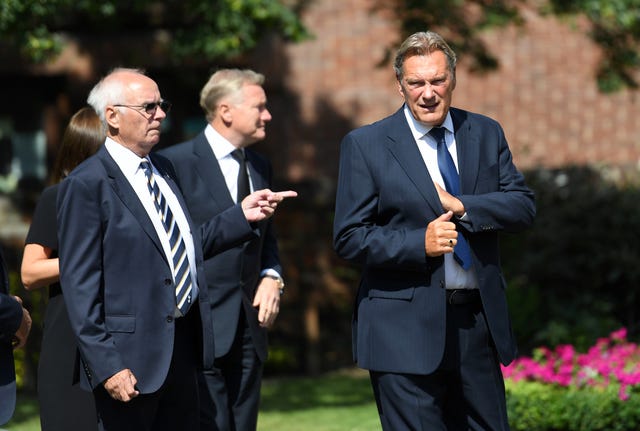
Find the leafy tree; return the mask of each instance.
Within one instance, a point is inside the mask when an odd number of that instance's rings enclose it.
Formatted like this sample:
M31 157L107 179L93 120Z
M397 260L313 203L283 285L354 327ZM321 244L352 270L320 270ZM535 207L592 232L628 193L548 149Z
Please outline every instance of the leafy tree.
M87 0L3 0L0 5L0 35L6 43L19 49L30 60L43 61L58 53L64 45L63 34L88 32L110 34L124 30L144 32L155 30L164 31L167 36L168 57L179 63L186 59L227 59L251 50L266 31L276 32L289 40L300 41L309 35L296 15L307 0L293 0L286 2L275 0L220 0L212 2L204 0L109 0L102 2ZM498 67L498 61L477 35L486 27L522 22L520 7L536 7L543 13L550 13L565 18L584 16L591 24L589 34L596 44L602 48L603 56L597 72L599 88L606 92L638 87L637 72L640 67L640 0L377 0L376 7L389 10L400 19L403 33L409 34L425 28L440 28L457 51L469 54L474 61L473 68L478 71L488 71Z
M292 2L290 7L277 0L220 0L216 1L194 0L108 0L97 2L90 0L3 0L0 4L0 37L11 46L18 48L26 59L37 62L46 61L60 52L64 45L64 35L90 33L94 35L110 35L125 31L133 33L161 32L167 36L168 57L180 62L187 58L220 59L230 58L250 50L265 32L275 32L287 39L297 41L309 36L297 15L297 5Z
M589 35L602 50L603 56L597 74L599 89L605 92L616 91L626 87L635 89L638 87L637 74L640 64L640 0L378 0L377 7L390 10L400 19L403 33L408 34L428 28L436 28L451 42L456 51L469 54L473 60L473 68L479 71L486 71L494 69L499 66L497 60L477 35L488 26L497 26L512 23L523 23L520 11L522 7L535 7L543 14L554 14L565 19L569 19L580 16L586 17L590 24Z

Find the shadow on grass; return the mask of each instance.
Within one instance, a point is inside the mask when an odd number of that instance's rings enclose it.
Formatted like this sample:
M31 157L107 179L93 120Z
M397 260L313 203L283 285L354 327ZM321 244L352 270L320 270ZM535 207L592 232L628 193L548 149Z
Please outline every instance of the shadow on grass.
M309 408L350 407L369 404L375 401L367 373L360 370L349 370L332 373L318 377L294 377L265 379L262 386L262 395L260 407L260 411L289 411Z

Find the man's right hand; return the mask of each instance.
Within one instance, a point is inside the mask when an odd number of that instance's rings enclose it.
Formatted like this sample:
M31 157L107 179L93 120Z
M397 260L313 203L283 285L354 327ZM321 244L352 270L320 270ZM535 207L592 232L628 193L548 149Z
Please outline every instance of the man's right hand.
M241 204L244 214L248 222L257 222L263 220L272 216L280 202L286 198L298 196L296 191L289 191L273 192L267 188L262 190L256 191L244 198Z
M453 211L448 211L428 224L425 235L425 248L426 254L430 257L436 257L448 253L452 253L457 241L458 232L456 230L456 225L450 221L453 215Z
M137 380L130 369L123 369L103 382L104 387L113 399L124 402L128 402L139 395L139 391L134 388L137 383Z

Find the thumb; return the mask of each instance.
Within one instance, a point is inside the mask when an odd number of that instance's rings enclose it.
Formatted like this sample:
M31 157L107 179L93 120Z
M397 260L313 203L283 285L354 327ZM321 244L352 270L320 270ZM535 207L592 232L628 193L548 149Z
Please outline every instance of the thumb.
M444 213L437 218L436 221L450 221L453 215L453 213L452 211L448 211Z

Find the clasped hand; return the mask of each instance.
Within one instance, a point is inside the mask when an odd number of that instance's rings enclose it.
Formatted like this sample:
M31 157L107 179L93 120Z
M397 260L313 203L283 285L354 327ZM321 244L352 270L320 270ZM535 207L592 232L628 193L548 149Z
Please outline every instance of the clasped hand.
M128 402L139 395L139 392L136 388L137 380L136 378L130 369L123 369L110 377L104 381L103 385L105 389L113 399L124 402Z
M448 253L452 253L457 242L458 233L456 229L456 225L451 220L454 215L461 216L466 212L463 203L456 197L449 193L436 183L434 183L443 208L446 212L439 217L429 223L425 235L425 250L427 255L431 257L439 256Z
M15 349L24 347L31 329L32 323L32 319L27 309L23 305L22 310L23 316L19 327L17 331L14 335L12 339L12 347ZM12 297L22 306L22 299L17 296Z

